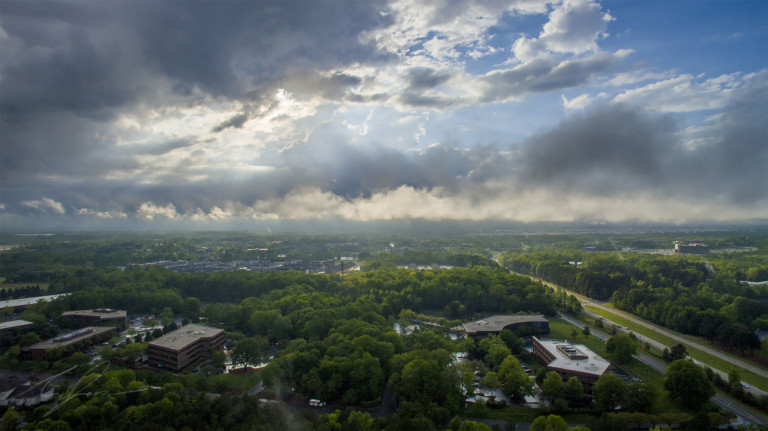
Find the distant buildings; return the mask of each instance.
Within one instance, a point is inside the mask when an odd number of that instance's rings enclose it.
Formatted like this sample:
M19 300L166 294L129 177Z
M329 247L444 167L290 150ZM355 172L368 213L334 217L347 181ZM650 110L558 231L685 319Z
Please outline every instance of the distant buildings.
M341 271L342 262L354 262L356 258L343 257L339 259L331 259L316 261L305 261L297 259L288 259L281 261L259 260L240 260L224 262L207 260L201 261L163 261L133 265L128 266L139 267L162 266L171 271L182 272L206 273L240 271L240 270L269 272L278 271L301 271L311 273L329 273ZM128 267L120 267L124 270Z
M39 302L46 302L51 301L59 297L70 295L70 293L65 293L63 294L51 295L28 298L3 301L0 301L0 310L8 308L12 308L14 312L20 312L24 310L27 306L33 305Z
M463 332L472 337L483 337L492 334L498 334L504 329L512 329L515 327L527 325L536 328L541 333L549 333L549 327L548 322L543 315L500 315L493 316L473 322L466 323L462 325Z
M224 330L196 324L189 324L162 336L148 343L148 354L149 362L153 364L166 367L176 371L181 370L195 361L208 355L223 346L224 340Z
M86 310L66 311L61 314L61 317L69 319L78 326L85 326L92 325L116 323L124 326L127 322L127 312L124 310L118 310L107 308L96 308L98 309Z
M686 245L680 244L680 241L675 241L673 251L677 254L705 254L709 253L709 247L701 242L691 242Z
M24 320L13 320L9 321L0 323L0 331L13 330L18 330L27 329L35 325L33 324L35 323Z
M115 331L114 327L109 326L105 327L88 327L60 335L51 339L47 340L22 348L22 357L25 359L44 360L47 352L59 348L66 348L71 347L83 342L96 342L100 340L111 336L110 332Z
M558 372L565 381L573 376L577 377L583 386L585 393L592 393L592 387L599 377L608 372L611 364L582 344L573 344L566 341L539 339L533 336L533 353L539 360L547 365L547 370Z

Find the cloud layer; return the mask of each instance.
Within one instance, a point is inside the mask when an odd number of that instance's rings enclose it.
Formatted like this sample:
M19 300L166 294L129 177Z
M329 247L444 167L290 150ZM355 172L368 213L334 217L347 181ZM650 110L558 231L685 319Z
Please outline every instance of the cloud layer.
M655 70L637 61L634 46L620 46L610 35L612 25L623 18L592 1L435 1L414 3L400 0L365 2L80 2L6 2L0 14L0 131L0 222L19 229L44 220L96 220L113 229L132 223L171 223L208 224L271 220L339 219L361 221L401 220L628 221L751 220L768 213L768 129L768 71L739 71L711 76L693 71Z

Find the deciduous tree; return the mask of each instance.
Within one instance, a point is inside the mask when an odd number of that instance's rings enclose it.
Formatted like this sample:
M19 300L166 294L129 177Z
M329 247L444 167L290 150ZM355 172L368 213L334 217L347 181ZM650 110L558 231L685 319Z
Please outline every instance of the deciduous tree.
M686 407L693 409L698 408L711 397L715 395L715 390L712 384L707 378L702 368L691 362L686 360L676 360L670 365L665 374L664 388L669 392L670 397Z

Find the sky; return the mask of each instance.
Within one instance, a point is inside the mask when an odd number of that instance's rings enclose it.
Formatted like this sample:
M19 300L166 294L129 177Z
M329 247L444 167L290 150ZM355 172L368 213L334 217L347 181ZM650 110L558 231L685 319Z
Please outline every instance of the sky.
M505 222L654 223L735 222L768 219L768 2L763 0L697 1L666 0L562 1L507 0L277 1L0 1L0 229L238 228L284 222Z

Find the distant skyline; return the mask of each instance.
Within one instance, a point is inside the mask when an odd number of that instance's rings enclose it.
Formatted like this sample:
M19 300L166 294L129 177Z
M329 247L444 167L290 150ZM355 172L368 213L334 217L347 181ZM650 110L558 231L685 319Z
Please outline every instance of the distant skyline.
M275 225L422 222L725 223L768 219L768 3L764 1L496 1L138 1L0 1L0 230L181 228L212 229Z

